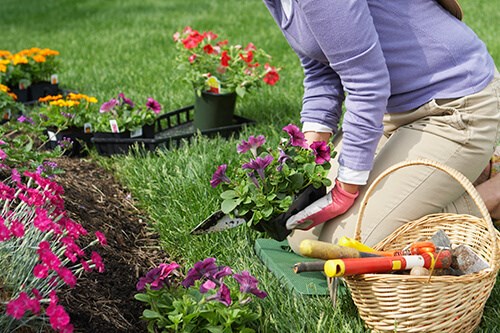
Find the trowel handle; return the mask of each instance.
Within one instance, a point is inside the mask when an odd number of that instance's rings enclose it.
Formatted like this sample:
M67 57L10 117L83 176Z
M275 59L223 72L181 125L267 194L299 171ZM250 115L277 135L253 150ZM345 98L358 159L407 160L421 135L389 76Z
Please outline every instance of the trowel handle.
M327 260L324 265L325 274L329 277L338 277L372 273L382 273L405 270L409 270L415 267L424 267L429 269L438 268L450 268L452 258L450 250L444 250L439 253L423 253L419 255L384 257L354 258Z

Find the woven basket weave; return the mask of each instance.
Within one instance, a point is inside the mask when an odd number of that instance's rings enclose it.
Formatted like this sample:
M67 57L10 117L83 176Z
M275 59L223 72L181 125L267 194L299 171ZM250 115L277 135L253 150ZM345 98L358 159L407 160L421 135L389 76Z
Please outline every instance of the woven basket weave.
M380 175L371 185L364 196L356 226L355 239L361 242L361 221L370 195L379 182L386 176L401 168L414 165L424 165L436 168L447 173L462 185L479 208L483 218L459 214L431 214L405 224L375 246L376 250L394 250L401 249L418 240L428 239L439 229L443 230L448 236L453 244L465 244L469 246L491 266L478 273L459 276L417 276L390 274L368 274L346 277L345 279L360 316L373 332L472 332L480 323L485 304L494 286L499 266L500 254L498 248L500 241L500 234L494 227L484 203L468 179L456 170L428 159L402 162L393 166Z

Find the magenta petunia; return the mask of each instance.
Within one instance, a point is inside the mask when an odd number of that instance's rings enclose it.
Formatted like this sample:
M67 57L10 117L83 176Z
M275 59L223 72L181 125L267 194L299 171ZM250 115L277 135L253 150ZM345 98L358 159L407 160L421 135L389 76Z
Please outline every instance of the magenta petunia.
M254 156L256 156L256 152L257 148L263 145L266 141L265 137L262 135L260 135L256 137L251 135L248 139L248 141L244 140L239 144L237 146L237 152L241 154L251 150Z
M146 107L151 110L156 114L158 114L161 112L162 108L159 102L150 97L147 100Z
M210 183L213 188L215 188L221 183L229 183L231 182L227 175L226 176L227 165L225 164L219 166L213 175L211 180Z
M247 271L242 271L241 274L234 274L233 277L240 285L240 291L244 293L251 293L260 298L265 298L267 295L267 293L257 288L258 280L254 277Z
M215 263L216 259L211 257L195 263L194 267L189 270L187 275L185 279L181 283L185 288L189 288L190 286L194 285L195 281L205 277L213 276L219 269Z
M304 135L296 125L290 124L282 128L286 132L287 132L290 138L290 144L293 146L307 148L307 144Z
M271 155L267 155L264 157L257 157L256 159L250 160L250 162L243 164L242 167L244 169L248 169L255 170L259 175L261 179L265 179L264 171L266 167L270 165L274 159Z
M217 301L227 306L231 305L232 301L229 288L224 284L222 284L218 290L216 294L209 297L207 297L207 301L213 301L211 300Z
M315 160L316 164L323 164L330 161L331 157L330 152L330 148L326 142L322 141L316 141L311 144L310 148L312 149L313 153L316 157Z
M125 96L123 92L122 92L118 94L118 99L122 101L122 104L126 104L131 108L135 107L133 101Z
M109 101L102 104L99 111L101 113L105 113L110 111L120 104L118 100L113 98L114 99L109 100Z

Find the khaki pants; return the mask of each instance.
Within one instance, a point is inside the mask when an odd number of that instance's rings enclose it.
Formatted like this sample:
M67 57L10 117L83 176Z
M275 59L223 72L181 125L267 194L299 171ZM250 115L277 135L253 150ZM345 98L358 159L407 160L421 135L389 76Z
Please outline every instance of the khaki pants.
M393 164L404 161L423 158L437 161L447 165L462 173L472 182L478 177L487 164L499 139L500 131L500 74L497 72L493 81L479 93L455 99L433 100L412 111L394 114L386 114L384 121L385 136L382 140L368 181L368 185L380 174ZM382 240L396 229L407 222L418 219L428 214L444 212L463 213L477 215L478 210L461 185L445 173L428 166L410 166L393 172L379 184L369 199L361 224L361 239L363 243L372 246ZM308 231L295 231L287 238L294 252L298 252L298 246L303 239L317 239L335 244L341 236L353 237L361 201L368 186L361 187L360 195L351 209L344 214ZM336 177L338 166L337 161L332 161L332 177ZM335 150L340 151L341 143Z

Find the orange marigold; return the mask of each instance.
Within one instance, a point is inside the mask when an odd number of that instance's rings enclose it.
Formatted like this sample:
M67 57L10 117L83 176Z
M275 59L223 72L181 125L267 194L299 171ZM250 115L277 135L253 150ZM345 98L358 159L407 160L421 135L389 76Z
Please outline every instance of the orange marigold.
M0 58L8 58L12 56L12 53L10 51L6 50L0 50Z
M57 100L62 99L63 96L60 94L54 96L53 95L49 95L44 97L39 98L39 102L46 102L53 101Z
M38 54L32 57L34 61L38 63L42 63L46 61L46 57L42 55Z

